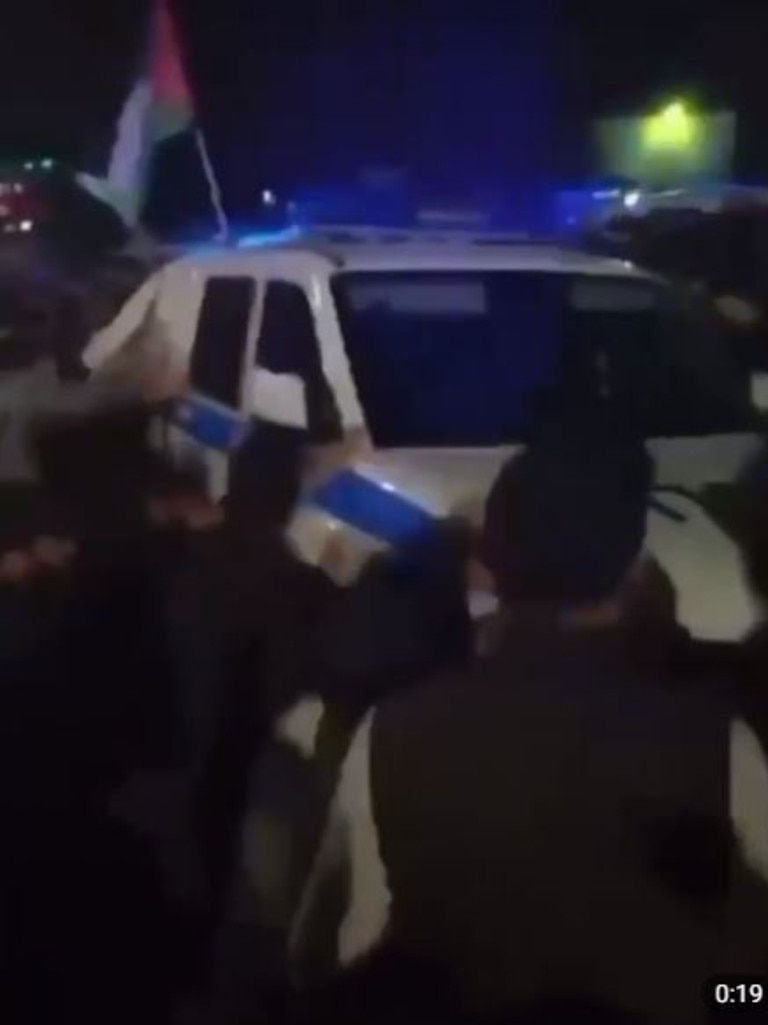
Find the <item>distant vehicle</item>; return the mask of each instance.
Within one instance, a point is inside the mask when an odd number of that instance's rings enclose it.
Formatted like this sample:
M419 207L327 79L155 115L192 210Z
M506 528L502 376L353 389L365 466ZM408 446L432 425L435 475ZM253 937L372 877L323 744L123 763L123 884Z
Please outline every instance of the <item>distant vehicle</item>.
M368 552L401 542L434 517L455 513L477 518L486 492L502 462L524 442L541 411L541 398L551 392L608 399L640 428L657 462L661 495L650 511L648 545L677 586L680 618L699 638L740 638L757 620L734 542L709 507L710 488L729 485L757 444L757 414L750 401L749 380L733 366L706 318L662 281L626 263L554 246L486 234L341 228L285 236L262 245L197 252L168 264L146 281L112 324L92 338L85 360L97 374L118 362L160 374L163 393L176 399L168 436L172 445L205 460L212 492L226 490L228 457L254 418L305 430L319 457L291 533L306 558L330 566L340 579L352 578Z
M24 359L26 330L20 328L20 320L29 321L30 310L38 311L37 320L46 322L51 339L58 330L73 331L82 345L92 332L110 321L134 289L168 257L164 251L140 229L128 229L115 210L80 186L73 172L50 158L36 158L0 164L0 367ZM45 347L44 331L37 329L39 344Z
M694 288L710 302L728 336L728 344L735 359L750 372L768 375L768 189L744 189L741 193L730 191L718 207L714 205L697 207L646 204L645 210L629 212L595 226L582 237L583 244L595 253L627 259L648 270ZM679 202L687 197L681 192Z

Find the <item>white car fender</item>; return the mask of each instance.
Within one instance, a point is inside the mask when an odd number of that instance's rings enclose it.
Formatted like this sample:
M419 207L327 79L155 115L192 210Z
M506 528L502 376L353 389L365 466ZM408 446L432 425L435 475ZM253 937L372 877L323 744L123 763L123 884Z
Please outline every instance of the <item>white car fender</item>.
M678 620L698 639L715 641L739 641L757 625L761 618L758 604L751 592L737 546L697 502L682 495L664 493L657 507L650 510L648 521L647 547L670 577L677 593Z

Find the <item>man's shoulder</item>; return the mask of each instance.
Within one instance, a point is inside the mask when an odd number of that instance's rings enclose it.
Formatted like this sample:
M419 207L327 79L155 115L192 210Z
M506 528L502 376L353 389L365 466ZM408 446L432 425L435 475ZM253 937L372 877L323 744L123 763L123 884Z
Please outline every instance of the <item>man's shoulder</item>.
M738 680L727 672L697 672L695 667L655 666L618 662L613 666L581 664L570 672L567 665L538 664L532 658L499 657L475 660L471 665L442 674L377 703L374 718L374 737L427 736L434 732L464 736L473 731L481 734L491 721L503 718L511 736L525 734L530 724L550 720L553 736L559 723L566 730L570 719L577 718L585 723L611 718L620 723L630 721L638 734L645 732L659 738L718 736L737 718L754 719L754 709L743 700ZM547 745L547 731L532 740ZM768 700L764 717L768 723Z

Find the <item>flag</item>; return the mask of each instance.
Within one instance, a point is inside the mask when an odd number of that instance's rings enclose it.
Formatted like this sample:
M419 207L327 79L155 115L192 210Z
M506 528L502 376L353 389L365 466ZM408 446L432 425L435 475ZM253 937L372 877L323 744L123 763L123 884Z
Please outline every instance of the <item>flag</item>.
M149 83L151 100L152 142L157 143L190 129L194 121L194 105L192 93L183 66L180 43L175 23L167 0L160 0L155 16L149 68Z
M136 226L144 200L150 163L156 147L163 142L186 131L193 131L195 121L193 96L184 69L179 37L168 0L157 0L152 13L147 47L141 62L140 72L125 103L118 122L115 138L105 175L101 176L84 173L77 176L80 184L98 198L114 207L129 226Z

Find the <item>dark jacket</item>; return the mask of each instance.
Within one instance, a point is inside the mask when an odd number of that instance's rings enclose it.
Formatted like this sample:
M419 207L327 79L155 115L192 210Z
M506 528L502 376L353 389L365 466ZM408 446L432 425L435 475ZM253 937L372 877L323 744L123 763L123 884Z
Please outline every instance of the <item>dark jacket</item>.
M496 655L471 670L411 691L378 707L357 731L343 767L326 838L326 851L342 850L346 859L328 859L307 887L295 951L300 962L322 932L341 964L350 964L390 934L404 950L444 965L474 1008L512 1008L543 997L590 1002L644 1015L647 1022L689 1023L704 1020L700 984L717 970L758 970L767 964L765 885L746 868L768 853L758 849L766 796L756 782L766 770L760 746L714 687L681 687L629 659L620 633L565 636L530 630L507 639ZM325 880L346 876L346 898L328 907ZM732 817L737 818L742 841L738 843Z
M335 587L322 572L299 561L276 531L257 533L248 538L225 527L192 536L183 566L172 586L168 614L179 679L178 709L185 736L181 738L184 760L204 755L213 739L204 735L215 726L228 681L250 675L264 716L270 719L279 708L289 705L305 676L301 671L307 638L313 635L313 625L334 597Z
M377 700L416 685L421 678L466 664L470 656L471 632L464 587L466 532L452 524L447 525L404 551L373 559L353 586L324 600L312 615L301 611L301 643L296 644L297 630L292 631L290 649L272 658L269 671L272 708L283 712L272 725L270 740L252 774L244 821L243 840L231 898L217 943L214 1021L240 1021L240 1014L267 1000L270 990L284 978L288 933L325 824L336 775L357 722ZM313 572L302 566L305 603ZM257 960L263 971L256 977L253 966Z
M314 692L352 716L361 715L376 702L432 676L468 663L472 650L472 625L467 607L466 574L469 540L464 524L447 521L425 537L396 552L389 552L371 559L356 582L341 593L320 639L320 671L313 683Z
M298 561L277 531L259 531L243 534L226 526L193 536L183 566L171 590L168 615L175 680L176 760L188 798L189 827L200 850L211 903L217 905L230 874L237 836L246 804L249 774L278 710L290 705L312 671L315 627L327 604L333 600L335 588L323 573Z

